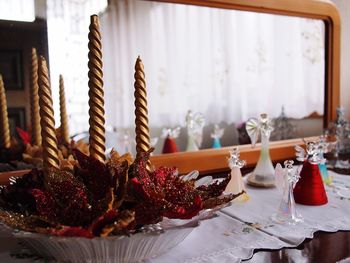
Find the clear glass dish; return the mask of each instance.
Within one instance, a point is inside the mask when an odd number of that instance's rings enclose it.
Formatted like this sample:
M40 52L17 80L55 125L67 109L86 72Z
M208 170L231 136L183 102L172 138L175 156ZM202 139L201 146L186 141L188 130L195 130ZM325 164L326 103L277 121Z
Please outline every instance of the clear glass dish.
M182 242L192 231L195 227L199 226L200 222L217 216L216 212L228 204L201 211L199 215L189 220L170 219L166 218L160 223L153 225L148 225L139 230L140 232L128 235L118 236L88 238L76 237L64 237L34 233L9 229L17 240L36 254L48 260L55 260L59 262L93 262L100 263L136 262L158 256Z

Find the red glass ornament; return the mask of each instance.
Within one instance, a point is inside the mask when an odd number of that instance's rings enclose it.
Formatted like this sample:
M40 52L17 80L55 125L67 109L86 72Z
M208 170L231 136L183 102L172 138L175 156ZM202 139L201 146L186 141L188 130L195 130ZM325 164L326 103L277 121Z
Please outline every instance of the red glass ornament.
M326 204L328 200L322 179L318 165L319 164L312 164L308 161L305 161L300 174L300 178L296 185L294 189L294 196L295 202L300 204L307 205L314 205L314 206Z
M168 153L173 153L178 152L177 146L174 138L172 138L168 136L165 140L164 143L162 152L163 154Z

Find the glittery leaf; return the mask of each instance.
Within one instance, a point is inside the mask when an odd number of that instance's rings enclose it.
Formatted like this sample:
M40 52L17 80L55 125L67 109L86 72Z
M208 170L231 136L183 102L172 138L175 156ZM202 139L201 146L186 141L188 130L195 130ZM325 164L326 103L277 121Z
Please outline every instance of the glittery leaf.
M53 229L51 232L52 235L68 237L79 237L92 238L94 237L91 231L81 227L77 227L65 226L61 228L57 230L58 229Z
M94 158L86 155L75 148L74 153L78 161L80 168L77 169L77 175L81 178L88 190L92 195L94 200L98 200L103 198L109 190L112 185L112 178L105 164Z
M207 198L217 197L221 195L225 189L231 178L231 177L230 173L224 180L214 183L211 184L207 186L205 185L198 187L197 190L201 192L201 196L203 199L204 200L209 199Z

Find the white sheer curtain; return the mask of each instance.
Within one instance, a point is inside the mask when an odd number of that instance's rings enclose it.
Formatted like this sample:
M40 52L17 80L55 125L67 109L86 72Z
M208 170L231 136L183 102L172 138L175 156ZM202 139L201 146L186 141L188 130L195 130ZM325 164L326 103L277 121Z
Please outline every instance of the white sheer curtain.
M49 55L51 84L53 96L56 126L59 126L59 74L64 75L66 97L67 101L67 110L69 114L70 135L88 130L88 67L88 31L91 15L96 14L103 10L107 7L107 0L47 0L47 19L48 33Z
M325 66L324 59L324 26L322 21L255 13L134 0L111 0L108 11L100 18L103 37L107 124L117 127L129 127L133 125L133 86L134 62L139 54L143 60L147 80L150 126L172 126L184 123L185 115L188 109L203 112L209 122L216 123L221 121L239 122L263 112L275 117L279 115L283 105L289 117L302 118L315 111L323 115Z

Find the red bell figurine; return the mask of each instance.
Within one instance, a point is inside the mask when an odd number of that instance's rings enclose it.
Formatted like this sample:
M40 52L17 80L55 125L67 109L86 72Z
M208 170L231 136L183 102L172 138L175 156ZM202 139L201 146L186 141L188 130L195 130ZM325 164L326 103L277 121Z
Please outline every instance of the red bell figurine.
M168 128L164 128L162 132L162 136L160 137L165 138L165 139L162 151L163 154L169 153L173 153L178 152L178 151L175 139L179 136L180 132L180 127L177 127L173 129Z
M295 186L294 191L294 196L295 202L300 204L307 205L314 205L314 206L327 204L328 200L319 168L318 164L324 161L323 157L319 153L318 149L319 145L315 142L306 142L306 152L302 147L298 146L295 147L296 151L297 159L298 160L303 162L303 166L301 171L299 180Z

